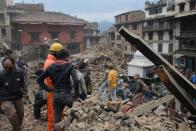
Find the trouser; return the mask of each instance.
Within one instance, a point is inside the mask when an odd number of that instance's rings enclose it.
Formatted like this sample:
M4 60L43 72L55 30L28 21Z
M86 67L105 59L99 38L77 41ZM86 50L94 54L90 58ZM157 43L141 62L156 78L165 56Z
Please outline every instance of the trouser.
M135 106L142 105L144 101L144 99L143 92L141 92L136 94L135 94L132 101L134 105Z
M108 97L112 99L112 101L116 101L116 89L109 89L108 92Z
M48 123L48 131L54 131L54 114L53 103L53 99L54 93L47 93L47 109Z
M53 99L54 106L55 120L55 124L59 122L61 122L62 118L62 114L65 106L72 107L74 99L73 96L69 95L71 94L66 94L66 93L62 91L63 92L59 91L61 92L55 92L54 97L54 101Z
M47 102L47 101L45 97L45 91L43 90L38 90L40 91L36 94L33 108L34 110L34 117L37 119L41 119L41 114L40 111L41 113L41 108L48 103Z
M100 85L99 89L99 93L98 94L99 98L101 98L102 94L106 88L108 84L108 83L109 82L105 81Z
M117 88L116 91L116 95L122 97L123 101L124 100L126 99L126 95L124 89L121 89Z
M23 118L24 116L24 107L23 100L22 98L14 101L3 101L1 107L2 105L3 114L4 112L5 116L6 114L12 126L14 131L21 131Z

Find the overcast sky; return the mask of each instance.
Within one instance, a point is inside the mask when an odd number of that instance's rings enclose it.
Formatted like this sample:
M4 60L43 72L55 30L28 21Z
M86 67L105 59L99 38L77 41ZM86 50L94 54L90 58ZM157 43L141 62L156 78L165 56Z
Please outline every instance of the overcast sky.
M107 21L114 22L114 16L124 12L141 9L142 11L144 8L144 4L146 0L15 0L15 4L16 2L35 3L40 3L40 2L45 4L45 9L49 11L52 11L63 12L70 15L85 19L89 21L96 21L98 22L103 21ZM155 0L151 0L149 1L153 1Z

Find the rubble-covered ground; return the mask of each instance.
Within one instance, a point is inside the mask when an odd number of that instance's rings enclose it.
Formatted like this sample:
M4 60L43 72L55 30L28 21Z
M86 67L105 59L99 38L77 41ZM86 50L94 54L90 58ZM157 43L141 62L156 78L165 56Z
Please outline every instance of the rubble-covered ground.
M116 49L111 49L104 45L99 45L81 54L72 56L72 60L76 60L84 58L89 58L89 64L88 69L91 70L91 77L93 88L93 95L89 96L87 100L83 102L75 102L72 108L65 108L64 112L65 114L64 120L56 125L56 128L71 131L144 131L181 131L191 131L190 125L186 122L182 120L177 118L172 114L168 111L165 110L169 102L173 99L173 95L166 96L163 98L151 101L135 108L130 101L121 101L114 103L108 102L110 103L100 101L96 96L97 92L97 88L103 76L102 65L111 63L115 64L117 69L119 73L126 74L125 62L122 58L122 52ZM25 115L23 124L24 126L24 131L47 131L46 111L46 107L43 107L42 112L42 121L35 121L33 114L33 108L34 94L38 91L38 86L35 81L35 79L30 78L32 79L28 79L28 97L25 97ZM0 131L11 131L11 127L5 115L0 114ZM163 105L166 103L165 107Z

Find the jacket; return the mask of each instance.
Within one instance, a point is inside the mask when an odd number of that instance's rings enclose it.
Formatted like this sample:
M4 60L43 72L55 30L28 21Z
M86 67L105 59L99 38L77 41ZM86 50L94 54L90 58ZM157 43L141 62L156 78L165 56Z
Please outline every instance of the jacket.
M25 83L24 80L24 75L22 71L17 69L13 69L15 70L9 72L9 71L4 70L0 71L0 101L10 101L17 100L21 98L22 98L23 94L23 93L26 89Z
M116 88L117 86L117 71L113 69L109 71L108 76L108 84L109 88Z
M79 95L79 91L78 93L79 87L79 83L78 79L74 66L70 63L62 61L57 61L54 63L46 69L44 73L37 79L38 84L46 90L46 91L51 92L59 91L63 91L67 94L71 94L71 83L70 78L71 76L74 82L75 94L76 97L80 96ZM48 77L50 77L54 86L54 88L50 88L44 83L44 79Z
M44 64L44 70L45 70L52 64L56 61L56 59L53 55L49 54L48 55L48 56ZM45 84L49 87L53 87L52 81L49 77L45 79Z
M83 74L78 70L76 70L77 75L79 82L79 94L83 94L87 95L87 91L85 82Z

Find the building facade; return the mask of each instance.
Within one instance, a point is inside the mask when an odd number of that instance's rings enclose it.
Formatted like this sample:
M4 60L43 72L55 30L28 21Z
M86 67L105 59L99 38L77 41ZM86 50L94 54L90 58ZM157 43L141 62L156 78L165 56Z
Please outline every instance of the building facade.
M175 36L178 44L176 45L175 50L174 61L175 65L179 67L182 66L188 69L190 69L194 71L196 71L196 1L194 0L176 0L175 9L176 13L175 18L176 25L175 30Z
M0 42L8 43L13 50L19 51L19 55L25 56L26 59L27 60L32 60L26 57L26 56L31 57L39 49L40 45L46 45L54 40L58 40L68 49L71 54L79 53L83 52L84 47L83 43L84 39L84 29L85 23L80 19L62 13L56 12L48 12L44 10L44 4L31 4L17 3L11 6L12 1L1 0L0 5ZM34 59L38 56L35 56L31 59Z
M134 53L136 52L136 48L133 46L128 42L118 33L118 29L122 26L126 27L128 30L136 34L141 37L143 37L143 31L142 33L143 27L143 22L145 18L145 13L143 11L139 10L135 11L132 11L120 14L116 16L115 17L115 46L123 51L123 55L126 60L127 58L127 62L128 61L132 58ZM112 36L111 37L112 39Z
M96 22L86 22L85 20L84 35L84 49L89 49L94 45L98 44L101 37L100 36L100 30L98 28L98 23Z
M175 44L174 30L175 26L174 21L173 23L175 12L175 2L172 0L161 0L157 2L156 3L147 1L145 4L145 19L143 31L144 33L144 40L146 40L151 47L156 51L158 52L164 57L171 63L173 63L173 53L174 49L173 47Z

